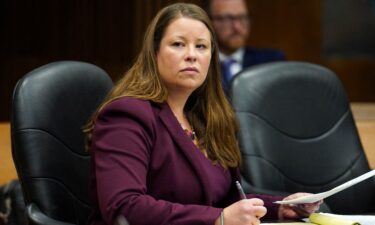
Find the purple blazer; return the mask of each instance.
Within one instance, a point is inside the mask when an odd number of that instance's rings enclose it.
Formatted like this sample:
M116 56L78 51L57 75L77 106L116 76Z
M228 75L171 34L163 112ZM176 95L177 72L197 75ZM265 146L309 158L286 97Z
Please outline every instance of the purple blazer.
M121 214L125 216L131 225L168 225L172 224L185 225L213 225L223 208L238 200L239 196L235 186L235 180L240 180L238 168L226 170L218 166L214 166L202 153L185 133L175 117L167 103L159 104L128 97L123 97L108 104L101 112L97 118L92 138L91 194L95 209L90 219L90 224L113 224L117 216ZM266 218L271 219L276 219L278 206L271 202L282 199L280 197L253 195L248 195L249 198L254 197L262 198L265 202L268 212ZM212 177L212 171L217 169L223 178L217 183Z

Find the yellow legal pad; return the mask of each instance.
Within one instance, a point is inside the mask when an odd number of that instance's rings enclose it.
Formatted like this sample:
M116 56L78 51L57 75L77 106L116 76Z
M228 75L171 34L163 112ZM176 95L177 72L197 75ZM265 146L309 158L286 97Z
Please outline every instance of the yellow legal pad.
M325 225L361 225L357 222L345 219L334 217L322 214L316 213L312 213L309 218L310 222L314 224Z
M286 223L261 223L261 225L316 225L316 224L304 222L290 222Z
M360 223L353 221L345 219L335 217L327 215L316 213L312 213L309 218L309 222L300 222L280 223L260 223L263 225L360 225Z

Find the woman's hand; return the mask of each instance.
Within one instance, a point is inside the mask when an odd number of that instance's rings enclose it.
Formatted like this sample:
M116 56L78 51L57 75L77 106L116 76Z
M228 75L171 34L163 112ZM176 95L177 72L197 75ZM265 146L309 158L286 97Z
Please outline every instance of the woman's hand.
M241 200L223 209L224 215L224 225L260 225L260 218L266 214L267 210L264 206L264 202L261 199L254 198L248 199ZM220 225L220 217L215 221L215 225Z
M320 202L302 204L290 205L281 205L278 212L279 219L297 219L305 217L307 217L318 210L323 201L318 201ZM289 200L297 198L304 196L310 195L312 194L306 193L297 193L290 195L283 199L284 200Z

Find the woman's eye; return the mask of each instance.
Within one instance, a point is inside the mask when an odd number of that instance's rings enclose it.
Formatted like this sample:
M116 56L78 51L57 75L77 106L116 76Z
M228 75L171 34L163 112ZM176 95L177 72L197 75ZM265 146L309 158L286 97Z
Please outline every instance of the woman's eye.
M205 49L208 47L204 44L199 44L195 46L199 49Z
M172 46L178 47L182 47L185 45L181 42L175 42L171 44L173 45Z

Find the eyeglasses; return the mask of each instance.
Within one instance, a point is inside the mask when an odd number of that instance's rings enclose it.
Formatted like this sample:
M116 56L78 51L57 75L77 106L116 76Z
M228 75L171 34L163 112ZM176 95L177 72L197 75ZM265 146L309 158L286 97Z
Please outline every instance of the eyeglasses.
M235 24L233 23L237 21L242 25L247 25L250 23L250 19L248 15L246 14L242 14L244 15L227 15L213 16L211 17L213 21L218 21L216 22L222 23L223 26L229 26Z

